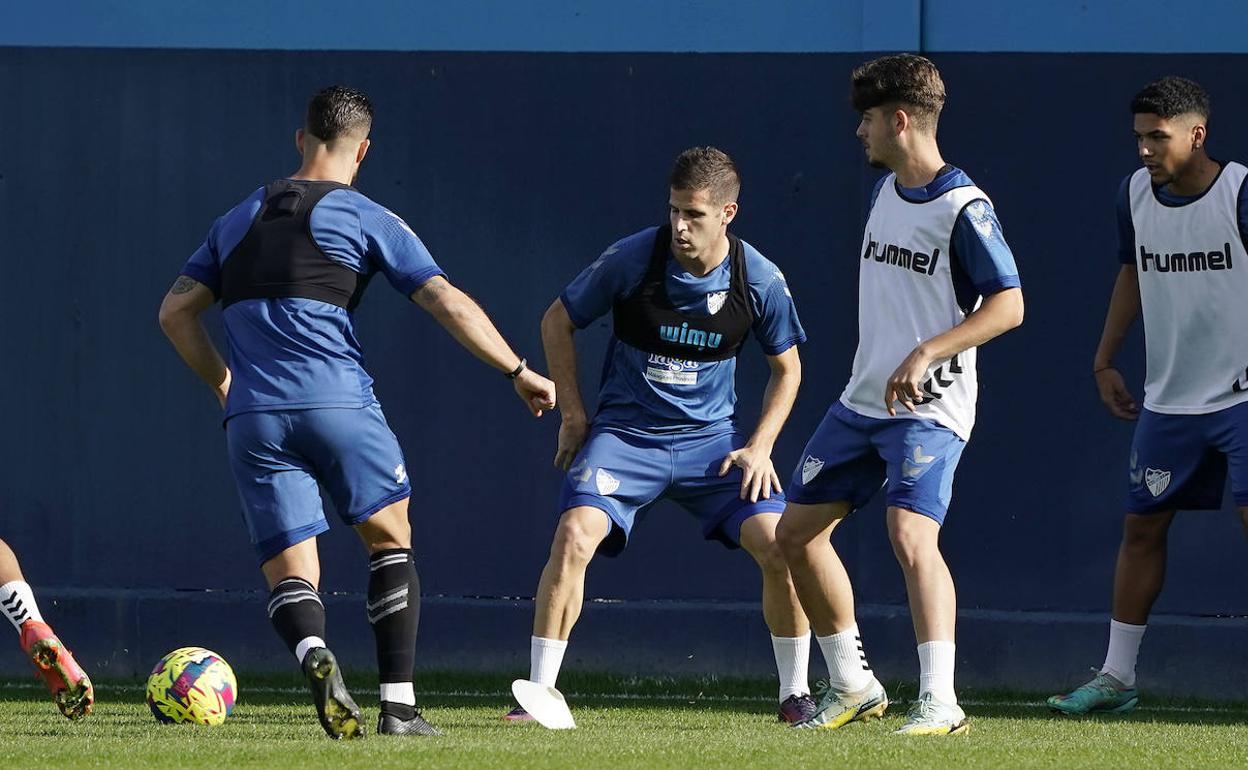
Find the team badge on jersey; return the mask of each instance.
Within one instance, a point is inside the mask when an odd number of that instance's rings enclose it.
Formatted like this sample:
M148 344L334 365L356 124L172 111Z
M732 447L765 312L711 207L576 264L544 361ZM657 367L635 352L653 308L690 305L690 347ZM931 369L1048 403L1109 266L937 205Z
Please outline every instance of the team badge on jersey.
M802 481L804 485L810 483L819 473L825 465L825 461L808 455L802 466Z
M615 492L620 486L620 481L604 469L597 469L595 477L595 483L600 495L608 496Z
M710 315L716 314L723 306L726 300L728 291L720 291L708 293L707 298L707 304Z
M1147 468L1145 474L1145 483L1149 491L1155 498L1160 496L1166 489L1171 481L1172 473L1168 471Z

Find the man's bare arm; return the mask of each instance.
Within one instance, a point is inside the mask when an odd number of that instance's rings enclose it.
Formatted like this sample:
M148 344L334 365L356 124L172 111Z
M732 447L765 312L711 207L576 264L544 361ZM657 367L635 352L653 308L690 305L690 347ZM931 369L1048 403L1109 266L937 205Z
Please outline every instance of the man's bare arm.
M413 292L410 298L430 314L464 347L480 360L502 372L511 372L518 368L521 359L509 346L482 308L470 297L441 276L435 276ZM555 388L552 382L527 367L514 381L517 393L536 417L555 406Z
M199 317L202 312L215 303L215 297L207 287L184 274L178 277L162 302L159 312L159 322L162 329L186 364L210 387L223 407L230 383L230 373L215 346L205 330Z

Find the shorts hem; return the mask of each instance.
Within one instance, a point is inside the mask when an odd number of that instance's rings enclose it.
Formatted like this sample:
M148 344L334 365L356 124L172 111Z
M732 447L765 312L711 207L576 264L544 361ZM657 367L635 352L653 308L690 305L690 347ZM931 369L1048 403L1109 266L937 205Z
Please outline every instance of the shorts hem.
M622 517L608 502L609 498L589 493L575 493L560 501L560 518L574 507L590 507L600 510L607 516L613 526L598 546L597 552L607 557L617 557L627 546L631 535L630 528L622 521Z
M321 521L274 535L253 544L262 564L273 558L286 549L304 541L315 537L329 530L329 524L322 519Z
M887 498L886 501L886 507L894 507L906 510L926 517L943 526L943 521L947 517L948 507L938 514L930 506L917 505L911 500Z
M341 517L344 522L350 526L355 526L362 523L382 509L399 501L411 497L411 491L410 484L398 493L393 494L374 504L365 508L362 512L348 517L347 516Z
M727 509L727 514L717 518L715 522L703 530L704 540L719 542L729 549L733 550L741 548L740 539L740 530L745 521L759 514L770 513L782 514L787 501L782 497L778 499L761 499L755 502L744 501ZM730 529L736 532L727 531Z

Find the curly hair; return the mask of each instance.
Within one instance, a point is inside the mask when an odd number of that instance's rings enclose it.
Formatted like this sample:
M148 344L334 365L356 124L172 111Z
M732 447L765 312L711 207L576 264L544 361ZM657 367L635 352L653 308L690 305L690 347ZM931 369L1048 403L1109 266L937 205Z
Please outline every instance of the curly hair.
M946 98L945 86L934 63L925 57L912 54L902 54L882 57L868 62L856 68L851 75L851 100L854 107L860 113L872 108L894 104L905 105L918 125L929 130L935 127Z
M1189 113L1199 115L1204 121L1208 120L1210 113L1209 95L1198 83L1186 78L1175 76L1168 76L1148 84L1132 98L1130 107L1133 114L1150 113L1166 119Z

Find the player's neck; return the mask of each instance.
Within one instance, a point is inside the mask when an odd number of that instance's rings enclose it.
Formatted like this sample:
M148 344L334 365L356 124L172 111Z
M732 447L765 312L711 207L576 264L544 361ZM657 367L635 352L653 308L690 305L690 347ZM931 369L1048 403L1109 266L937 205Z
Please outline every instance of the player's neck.
M672 252L672 256L685 271L696 277L704 277L719 267L728 256L729 246L729 240L725 231L715 243L705 253L695 257L685 257Z
M1180 196L1195 196L1204 193L1217 177L1220 171L1220 165L1204 153L1202 148L1198 156L1193 157L1187 166L1168 183L1169 193Z
M319 153L306 154L299 169L288 178L296 180L337 182L346 185L353 184L356 169L354 161L348 162L331 154Z
M911 188L919 188L924 187L934 181L940 170L946 165L935 142L923 144L913 149L896 165L890 168L894 173L898 182L902 187Z

